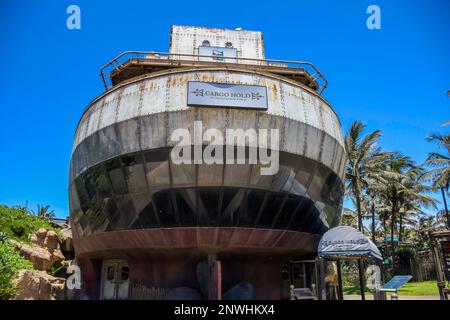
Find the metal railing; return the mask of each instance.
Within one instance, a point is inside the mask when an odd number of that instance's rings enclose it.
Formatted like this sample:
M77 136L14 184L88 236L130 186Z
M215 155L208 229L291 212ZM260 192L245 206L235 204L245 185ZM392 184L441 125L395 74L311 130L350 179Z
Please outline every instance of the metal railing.
M250 67L259 66L276 67L296 69L302 69L310 75L312 82L317 83L318 87L317 91L320 95L326 89L328 82L321 72L310 62L285 60L265 59L248 58L238 57L229 57L214 55L185 54L179 53L170 53L151 51L127 51L122 53L107 63L99 70L106 90L109 90L112 86L107 83L106 78L109 78L111 83L111 72L123 69L125 64L129 62L141 62L158 59L170 61L176 65L176 61L189 62L205 62L226 63L231 63ZM182 59L184 58L191 58L189 59Z

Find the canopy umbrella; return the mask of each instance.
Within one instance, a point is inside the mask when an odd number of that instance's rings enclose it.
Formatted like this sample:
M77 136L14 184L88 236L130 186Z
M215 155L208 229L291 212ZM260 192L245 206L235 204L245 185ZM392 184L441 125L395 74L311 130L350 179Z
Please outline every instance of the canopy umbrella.
M318 251L319 259L328 259L337 260L337 267L339 287L339 295L340 299L343 299L341 274L340 267L340 259L358 259L359 267L359 279L362 299L365 300L365 298L361 259L366 258L373 258L378 260L382 260L382 256L376 245L360 231L354 228L347 226L339 226L329 230L324 234L319 242Z
M318 252L319 257L342 259L349 258L367 258L372 257L379 260L382 260L382 256L379 250L375 244L357 229L347 226L338 226L327 231L322 237L319 243Z

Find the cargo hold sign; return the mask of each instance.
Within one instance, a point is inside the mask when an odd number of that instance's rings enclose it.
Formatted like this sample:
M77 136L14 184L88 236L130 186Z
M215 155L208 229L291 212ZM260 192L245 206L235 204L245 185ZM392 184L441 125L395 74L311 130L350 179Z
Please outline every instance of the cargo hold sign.
M267 90L265 86L233 84L202 82L196 82L190 81L188 85L187 106L204 106L219 107L242 108L267 110Z

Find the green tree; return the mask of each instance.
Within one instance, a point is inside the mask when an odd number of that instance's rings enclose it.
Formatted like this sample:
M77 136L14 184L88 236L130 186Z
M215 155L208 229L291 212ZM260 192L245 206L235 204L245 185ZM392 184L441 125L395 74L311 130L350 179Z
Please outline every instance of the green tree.
M412 211L419 212L419 208L423 206L435 206L435 200L426 193L431 189L426 186L421 178L423 174L423 168L416 166L410 157L405 156L399 153L395 153L390 158L387 164L387 169L392 173L391 177L387 179L385 183L377 185L386 206L389 207L389 212L391 240L391 248L392 258L394 255L394 231L399 220L402 224L406 212L412 213ZM401 237L399 232L399 238Z
M438 189L443 187L447 192L449 187L450 181L450 135L433 134L426 138L428 141L436 143L438 147L444 149L445 154L443 153L433 152L429 153L428 157L424 164L425 165L432 169L423 175L427 180L432 182L432 186L434 190L438 190Z
M50 210L50 205L47 205L43 206L38 204L38 208L36 213L34 214L37 216L43 218L54 218L55 216L54 210Z
M431 241L429 236L429 232L437 229L439 224L439 223L434 216L422 216L418 218L416 223L411 226L411 239L413 239L415 243L415 246L418 251L428 251L431 247Z
M353 201L355 205L358 219L358 229L363 231L362 214L362 200L363 194L367 187L371 182L371 180L379 180L379 172L383 157L378 146L378 140L381 135L381 130L376 130L366 135L362 135L366 126L361 121L355 121L351 126L345 137L345 148L347 159L346 170L345 175L346 193Z
M350 226L354 228L357 228L358 226L358 218L357 213L352 210L348 208L344 208L341 217L340 225Z

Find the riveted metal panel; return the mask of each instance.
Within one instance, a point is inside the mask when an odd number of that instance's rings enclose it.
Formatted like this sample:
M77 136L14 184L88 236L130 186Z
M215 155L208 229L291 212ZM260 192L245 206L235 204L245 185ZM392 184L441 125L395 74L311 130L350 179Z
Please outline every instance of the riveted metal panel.
M221 47L225 47L227 42L231 43L232 46L237 49L237 53L238 57L261 59L265 59L264 50L264 44L262 32L254 31L234 30L213 28L209 28L186 26L172 26L171 37L170 53L198 54L198 49L204 41L208 41L210 46ZM257 63L255 62L244 62L247 63Z
M151 114L165 111L166 91L166 85L169 77L161 77L149 80L145 80L145 84L144 89L142 95L142 106L141 110L140 115L147 115Z
M125 87L122 93L120 101L118 104L117 115L117 120L118 122L130 119L131 118L139 116L140 112L139 107L140 109L140 100L142 91L140 90L141 85L130 85Z
M87 126L85 136L88 136L98 131L100 117L102 104L102 101L98 101L100 102L95 103L91 109L90 111L91 111L89 115L86 120Z
M85 139L96 132L117 122L140 118L138 126L131 122L125 132L117 132L117 136L109 142L125 151L131 151L146 147L150 148L163 147L174 144L170 139L171 132L176 128L191 128L194 120L203 120L205 128L216 128L223 131L227 128L257 129L261 128L265 129L278 128L280 132L280 150L290 152L323 162L341 176L344 164L340 159L344 156L338 153L330 139L334 139L340 146L340 150L343 146L343 139L339 122L331 107L313 94L301 87L269 76L228 70L194 71L190 70L134 82L104 95L88 108L78 126L74 145L74 149ZM267 87L268 99L268 111L198 108L187 107L187 81L195 81L237 83L252 85L263 85ZM150 118L144 117L153 114L159 116ZM126 142L127 146L121 146L122 140ZM310 130L315 127L319 130Z
M99 129L106 127L115 123L116 116L116 112L119 100L118 98L123 90L116 90L105 96L102 100L104 100L104 105L103 103L101 118L99 124Z

